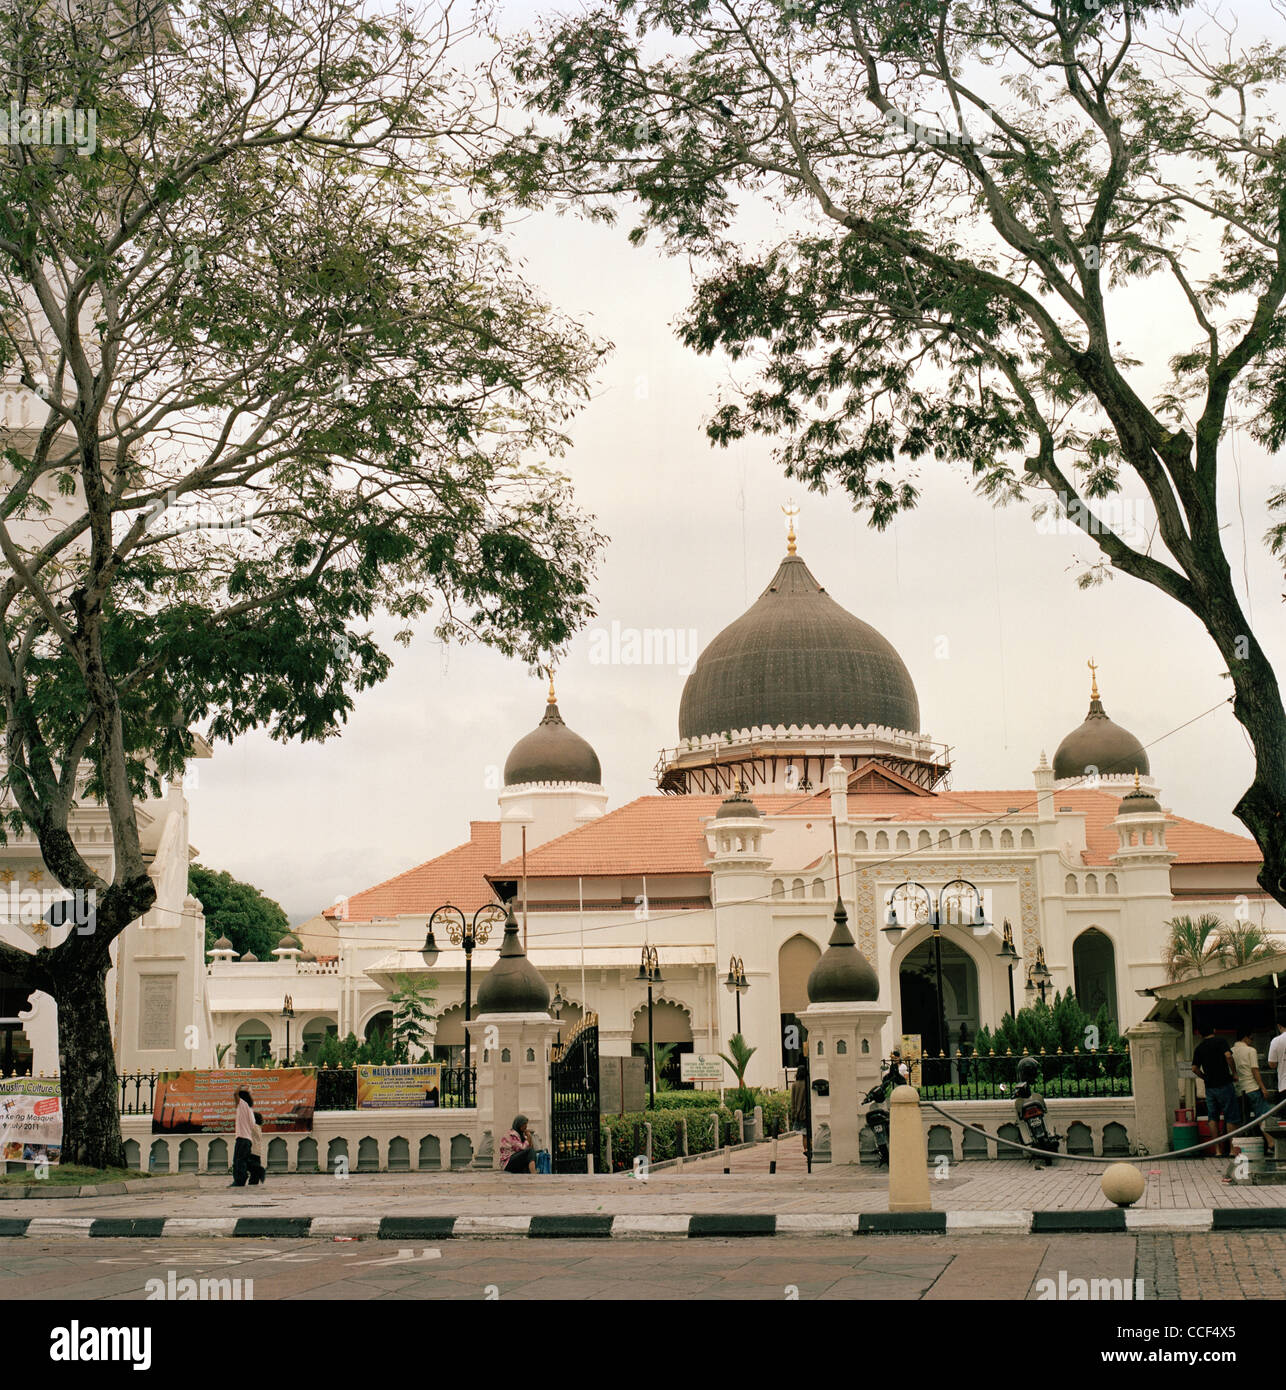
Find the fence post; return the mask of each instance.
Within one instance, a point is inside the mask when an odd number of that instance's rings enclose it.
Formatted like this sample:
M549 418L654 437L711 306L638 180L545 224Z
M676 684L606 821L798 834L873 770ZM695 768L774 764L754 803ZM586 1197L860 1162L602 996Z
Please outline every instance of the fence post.
M753 1111L753 1138L755 1142L760 1142L765 1138L763 1114L762 1106L756 1105Z
M605 1171L609 1174L613 1172L612 1131L609 1126L600 1130L603 1142ZM590 1157L592 1163L592 1154Z
M677 1121L679 1142L680 1146L680 1155L684 1158L688 1157L689 1152L687 1126L687 1120L685 1116L681 1116Z
M652 1163L653 1147L653 1133L651 1121L646 1121L642 1124L646 1135L646 1146L645 1151L648 1167L650 1168Z
M723 1148L723 1171L725 1175L730 1174L730 1169L731 1151L730 1146L725 1144Z
M741 1109L736 1109L734 1116L737 1132L737 1143L745 1143L744 1121L744 1117Z

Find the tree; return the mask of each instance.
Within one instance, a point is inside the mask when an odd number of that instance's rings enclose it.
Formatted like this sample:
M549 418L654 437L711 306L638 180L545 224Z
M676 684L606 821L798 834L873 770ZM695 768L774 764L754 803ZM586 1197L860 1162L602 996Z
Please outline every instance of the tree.
M433 1011L436 1000L427 992L437 987L437 980L421 981L410 975L394 976L397 991L389 995L389 1001L394 1007L394 1017L391 1032L391 1043L399 1054L399 1060L409 1062L421 1060L430 1042L429 1026L436 1016Z
M610 221L628 196L639 213L631 240L659 231L667 248L697 264L699 279L679 336L697 352L723 351L757 375L716 409L707 430L720 445L757 433L775 438L786 473L820 492L836 486L881 529L917 501L916 463L927 456L962 464L992 503L1029 499L1087 536L1102 554L1080 579L1093 584L1116 570L1155 587L1193 614L1209 634L1233 683L1233 708L1253 747L1256 774L1234 809L1264 854L1260 885L1286 905L1286 717L1277 676L1238 598L1222 537L1218 492L1228 431L1236 422L1273 452L1286 438L1286 143L1274 124L1286 75L1286 50L1264 42L1239 52L1224 32L1212 57L1171 18L1188 0L766 0L621 0L514 42L510 62L537 116L495 166L524 203L570 204ZM1137 360L1117 335L1134 310L1125 296L1147 279L1190 317L1192 341L1160 341L1149 362ZM1133 531L1119 521L1121 499L1150 506L1150 520ZM1286 520L1267 535L1274 554L1286 556ZM762 249L749 244L766 213L773 229ZM1269 508L1286 513L1286 488L1274 488Z
M1209 969L1217 970L1225 964L1224 924L1215 913L1202 913L1195 918L1185 914L1171 919L1165 923L1171 934L1163 949L1163 960L1168 980L1172 982L1194 975L1204 974Z
M95 135L75 146L10 142L0 154L0 368L27 417L6 436L0 518L0 690L7 828L34 831L46 866L64 888L95 895L91 930L57 930L36 953L0 944L0 967L57 1000L66 1161L111 1167L123 1163L105 982L111 942L154 903L135 804L184 768L198 721L215 741L263 727L276 739L323 739L337 733L357 693L384 678L392 661L366 625L379 613L394 618L403 643L427 614L441 639L479 639L528 660L560 647L593 611L587 591L601 539L571 502L567 481L553 466L595 358L595 347L539 300L510 264L473 169L488 133L474 113L486 105L449 68L455 29L395 13L374 17L347 0L265 0L249 8L205 0L179 11L144 0L90 0L69 10L24 0L0 17L8 100L95 116ZM110 879L80 852L75 813L88 800L107 806L114 847Z
M1281 940L1272 936L1262 926L1245 922L1238 922L1225 925L1220 935L1225 961L1229 968L1248 965L1276 954L1283 949Z
M205 915L205 948L209 951L221 935L230 940L239 955L251 952L262 960L270 960L282 937L289 932L289 919L279 904L251 885L234 879L227 871L214 871L194 862L189 865L189 892L202 902Z

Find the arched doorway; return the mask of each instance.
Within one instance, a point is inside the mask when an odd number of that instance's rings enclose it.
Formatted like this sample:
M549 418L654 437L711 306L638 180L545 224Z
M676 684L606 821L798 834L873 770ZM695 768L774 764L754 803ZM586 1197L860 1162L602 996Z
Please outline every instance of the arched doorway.
M902 958L899 972L902 1030L904 1034L920 1034L923 1052L935 1054L944 1049L950 1056L963 1043L962 1051L968 1049L980 1026L979 986L976 965L968 952L943 934L939 939L941 946L942 1000L938 996L937 940L930 934Z
M464 1007L462 1003L445 1010L437 1021L432 1051L432 1060L454 1067L464 1066L464 1046L465 1042Z
M1078 1003L1093 1018L1105 1003L1114 1026L1117 1022L1117 997L1114 947L1110 938L1098 928L1090 927L1078 935L1073 944L1074 990Z
M241 1067L261 1067L271 1056L271 1033L268 1025L255 1018L247 1020L238 1026L236 1033L236 1066Z
M365 1041L371 1042L378 1035L382 1036L386 1042L391 1038L394 1016L392 1010L384 1010L374 1015L367 1023L364 1032Z
M679 1089L681 1085L681 1054L694 1052L689 1015L686 1010L676 1002L661 1000L653 1004L653 1040L656 1052L657 1088ZM632 1054L645 1058L645 1080L651 1065L648 1050L648 1010L645 1003L635 1016L632 1038Z
M806 1030L798 1016L808 1007L807 980L821 954L820 947L805 935L797 934L783 943L779 951L778 964L779 1002L781 1030L781 1065L785 1068L796 1068L800 1062Z
M320 1016L309 1020L304 1026L303 1033L302 1057L305 1064L314 1065L326 1036L337 1037L337 1023L332 1017Z

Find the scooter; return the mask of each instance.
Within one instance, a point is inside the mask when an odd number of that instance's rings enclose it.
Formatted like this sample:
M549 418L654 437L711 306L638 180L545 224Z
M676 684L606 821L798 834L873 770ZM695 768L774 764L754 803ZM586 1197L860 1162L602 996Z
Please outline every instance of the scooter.
M1034 1167L1053 1166L1063 1137L1049 1130L1047 1122L1047 1106L1043 1096L1033 1089L1033 1084L1039 1076L1040 1066L1034 1057L1024 1057L1018 1067L1018 1083L1015 1089L1015 1108L1018 1118L1026 1129L1030 1146L1049 1156L1033 1156Z
M887 1166L889 1161L889 1136L890 1116L885 1104L887 1092L885 1082L880 1082L863 1097L861 1103L870 1107L867 1111L865 1117L866 1126L871 1130L881 1166Z

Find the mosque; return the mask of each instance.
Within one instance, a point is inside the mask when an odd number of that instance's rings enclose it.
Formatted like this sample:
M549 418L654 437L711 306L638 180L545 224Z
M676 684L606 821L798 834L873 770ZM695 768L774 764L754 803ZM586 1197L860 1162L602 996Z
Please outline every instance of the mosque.
M1286 931L1286 913L1255 882L1261 858L1253 840L1181 817L1166 806L1141 740L1109 718L1093 673L1086 718L1057 743L1052 762L1037 749L1028 788L955 790L946 748L923 731L913 678L890 642L831 598L798 553L792 524L787 553L756 602L707 644L687 679L678 711L678 745L659 755L655 792L611 809L595 749L566 723L552 681L540 722L508 752L495 819L473 821L462 844L326 909L322 944L287 936L269 962L238 957L225 938L206 954L200 904L186 894L187 806L177 785L166 803L145 807L160 895L156 909L121 937L113 978L121 1070L254 1063L292 1048L312 1055L327 1032L368 1036L392 1022L389 996L407 980L438 982L434 1056L458 1063L465 1043L466 954L440 914L433 926L440 953L430 967L421 953L433 913L449 904L471 921L489 905L513 902L531 960L548 984L565 1027L595 1011L603 1057L629 1056L647 1043L647 982L639 976L644 944L657 952L652 1017L660 1073L677 1078L681 1053L720 1053L738 1028L755 1050L746 1079L771 1086L798 1060L796 1017L807 1005L806 980L828 942L838 894L891 1012L884 1044L918 1033L926 1050L953 1049L1046 990L1072 989L1091 1014L1103 1003L1122 1031L1145 1016L1140 989L1162 983L1168 918L1208 911ZM28 1030L38 1067L53 1069L52 1001L34 995ZM496 929L472 950L471 1000L500 943Z

